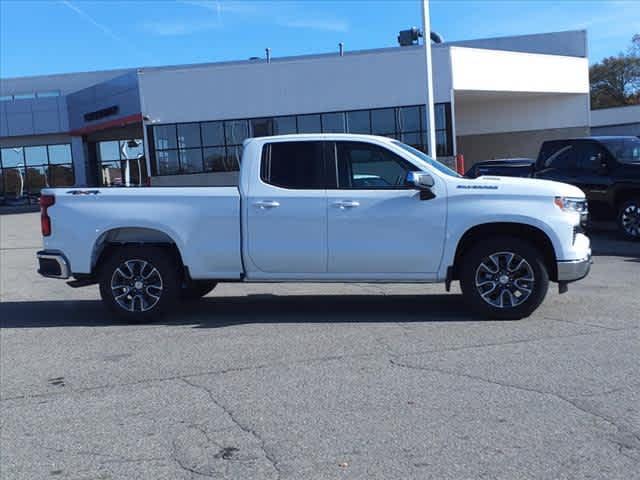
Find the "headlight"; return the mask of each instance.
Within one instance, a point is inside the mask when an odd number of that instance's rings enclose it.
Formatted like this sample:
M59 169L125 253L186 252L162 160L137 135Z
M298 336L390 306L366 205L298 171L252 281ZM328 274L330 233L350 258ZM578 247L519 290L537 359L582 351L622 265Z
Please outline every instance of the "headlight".
M555 205L559 207L561 210L569 212L576 212L582 214L588 214L588 204L586 198L568 197L561 197L557 196L554 200Z

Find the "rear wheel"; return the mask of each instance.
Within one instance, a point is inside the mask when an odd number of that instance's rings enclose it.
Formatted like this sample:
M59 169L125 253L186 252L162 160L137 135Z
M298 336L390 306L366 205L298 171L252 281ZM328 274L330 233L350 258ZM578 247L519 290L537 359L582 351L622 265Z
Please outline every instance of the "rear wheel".
M213 281L199 280L194 280L184 283L180 292L180 298L183 300L190 301L197 300L206 295L210 292L217 286L217 282Z
M625 202L621 206L618 213L618 227L623 235L627 238L633 240L640 240L640 198L636 198Z
M105 262L101 269L99 286L102 299L106 306L119 317L131 322L148 322L158 318L173 306L178 295L179 289L179 280L178 269L171 254L168 250L158 247L125 246L116 250Z
M520 319L528 316L543 302L548 289L549 277L541 253L529 244L517 238L503 237L489 240L469 250L462 259L460 280L465 299L476 313L486 318L510 320Z

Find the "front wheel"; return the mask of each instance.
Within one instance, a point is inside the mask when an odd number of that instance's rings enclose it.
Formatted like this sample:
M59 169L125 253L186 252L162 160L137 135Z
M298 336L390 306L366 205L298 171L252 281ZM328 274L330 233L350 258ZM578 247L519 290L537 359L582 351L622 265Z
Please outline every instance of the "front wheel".
M622 204L619 210L618 217L618 227L623 235L630 240L640 240L640 198L630 200Z
M178 271L172 256L168 250L158 247L125 246L118 249L106 260L100 271L100 279L99 286L102 299L108 308L117 315L127 321L134 322L145 322L154 320L158 318L174 305L178 294L180 285Z
M529 244L517 238L504 237L486 240L483 244L474 247L465 254L462 260L460 280L465 299L475 312L486 318L504 320L515 320L527 317L542 303L548 290L549 278L541 253Z

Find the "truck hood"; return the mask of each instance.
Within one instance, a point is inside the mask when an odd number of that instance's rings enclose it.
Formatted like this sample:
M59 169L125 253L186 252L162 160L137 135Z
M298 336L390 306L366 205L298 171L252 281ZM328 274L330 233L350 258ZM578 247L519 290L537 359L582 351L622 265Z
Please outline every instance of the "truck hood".
M579 188L569 184L547 180L517 177L486 176L482 176L475 179L457 179L457 183L456 188L462 190L472 190L482 191L491 190L497 194L543 196L559 196L583 198L585 197L584 193Z

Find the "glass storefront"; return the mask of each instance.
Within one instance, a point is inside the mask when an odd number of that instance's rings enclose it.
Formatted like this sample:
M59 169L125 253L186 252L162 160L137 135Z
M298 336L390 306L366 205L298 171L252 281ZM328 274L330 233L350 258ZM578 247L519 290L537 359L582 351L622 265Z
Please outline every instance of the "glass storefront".
M97 150L100 168L100 186L108 187L127 186L143 186L148 176L142 139L132 139L128 140L119 140L98 142L97 146Z
M43 188L72 186L75 181L70 144L51 144L53 145L24 146L5 148L0 149L0 196L9 199L17 199L35 197L39 196L40 192Z
M397 139L424 151L427 136L425 130L425 107L420 105L299 115L157 125L148 128L152 148L151 161L154 176L212 172L226 172L239 170L243 142L245 138L296 133L356 133L382 135ZM439 157L453 156L453 146L450 103L435 104L436 152Z

